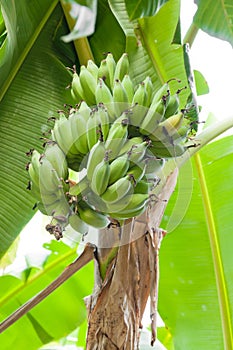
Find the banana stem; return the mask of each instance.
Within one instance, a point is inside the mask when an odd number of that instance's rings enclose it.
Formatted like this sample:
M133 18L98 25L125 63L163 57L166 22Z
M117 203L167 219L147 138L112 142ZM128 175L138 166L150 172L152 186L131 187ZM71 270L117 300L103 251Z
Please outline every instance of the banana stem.
M178 161L177 159L177 164L181 165L185 162L192 156L196 153L203 147L211 141L228 130L233 127L233 116L232 116L222 120L221 120L217 122L205 129L198 135L192 140L193 144L194 147L190 147Z
M189 44L190 49L195 39L199 29L195 24L196 23L192 22L185 36L184 37L183 43L185 44Z
M84 38L80 38L73 41L75 49L76 52L80 63L80 65L87 65L88 60L90 60L94 61L93 53L92 52L87 37L82 37ZM61 5L63 9L66 20L70 30L72 30L74 26L75 22L73 18L70 15L70 10L71 6L69 3L65 3L61 0Z

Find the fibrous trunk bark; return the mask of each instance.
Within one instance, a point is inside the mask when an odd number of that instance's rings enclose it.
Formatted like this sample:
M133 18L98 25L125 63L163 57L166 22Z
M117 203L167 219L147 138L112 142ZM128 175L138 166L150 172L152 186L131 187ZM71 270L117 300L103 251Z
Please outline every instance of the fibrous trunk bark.
M100 244L97 248L96 261L96 277L94 293L86 299L86 303L88 311L88 329L86 345L86 350L133 350L138 349L139 343L141 324L142 318L148 298L150 295L151 337L151 345L153 345L156 339L156 322L158 279L158 252L161 240L165 233L159 226L168 200L172 193L176 184L177 174L176 169L167 179L156 201L152 202L147 211L139 217L127 221L123 227L112 226L99 232L100 236ZM101 262L106 261L106 257L111 256L111 251L116 250L115 256L109 264L103 280L101 278Z

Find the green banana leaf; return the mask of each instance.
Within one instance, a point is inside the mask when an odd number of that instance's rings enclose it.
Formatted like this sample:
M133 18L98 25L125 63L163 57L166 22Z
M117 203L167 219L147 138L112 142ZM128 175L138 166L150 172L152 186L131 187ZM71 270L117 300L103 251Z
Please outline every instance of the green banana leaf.
M126 49L129 54L131 62L130 67L132 76L136 83L141 82L145 76L149 75L152 79L155 89L157 89L165 82L172 78L181 79L181 84L175 80L171 82L171 90L173 94L180 87L188 86L188 79L183 56L183 46L174 42L174 38L177 34L177 26L179 26L180 0L171 0L165 3L155 15L141 18L131 21L128 15L125 0L109 0L110 6L114 14L121 26L126 36ZM187 89L180 95L181 104L185 105L191 90Z
M76 57L73 53L73 45L64 45L60 39L61 33L65 34L68 30L60 5L55 6L57 2L38 1L34 0L30 2L23 0L19 1L1 1L1 7L7 30L7 36L0 50L0 74L1 78L0 85L0 131L1 135L0 174L1 183L0 202L0 219L1 223L0 230L0 257L4 254L24 226L34 214L32 208L35 202L27 189L28 175L24 168L28 160L25 153L32 148L42 150L42 142L40 138L43 132L48 131L51 126L46 119L56 114L57 110L63 108L63 104L69 101L68 93L65 88L70 83L71 77L64 65L72 67L75 62Z
M93 267L90 262L61 286L51 295L25 315L0 335L1 348L5 350L13 349L11 348L36 350L45 344L53 340L57 340L66 336L83 323L86 318L86 309L84 303L83 298L92 292L93 280ZM0 277L0 315L1 321L54 280L65 267L77 258L77 249L66 245L61 242L53 241L45 246L50 252L49 256L46 256L40 268L32 266L29 256L27 259L28 267L21 272L21 278L10 275L5 275Z
M233 11L232 0L227 0L223 1L217 0L195 0L195 2L198 6L198 9L194 17L194 22L196 26L211 35L223 40L228 41L233 47L233 29L232 25L233 15Z
M180 180L176 190L167 207L162 225L169 232L162 243L160 251L160 276L159 299L159 311L173 338L175 349L193 349L206 350L233 349L233 343L232 331L233 325L233 257L232 253L233 239L233 223L232 219L233 205L232 199L233 195L232 175L233 171L233 136L228 136L206 146L193 157L191 164L185 164L180 170ZM190 198L190 204L186 199Z

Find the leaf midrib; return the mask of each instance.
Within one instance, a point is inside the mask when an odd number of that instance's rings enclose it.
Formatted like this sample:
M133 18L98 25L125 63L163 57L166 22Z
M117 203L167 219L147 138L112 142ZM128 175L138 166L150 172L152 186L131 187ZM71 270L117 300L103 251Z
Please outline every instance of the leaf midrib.
M8 77L0 90L0 101L2 100L10 85L20 68L28 54L33 45L37 39L39 35L45 24L57 5L59 0L53 0L50 7L45 15L37 27L33 35L32 35L24 49L19 56L13 68L8 76Z
M220 247L217 232L215 221L212 209L211 202L209 194L208 187L204 171L202 165L201 157L198 152L194 157L195 162L198 174L199 181L201 189L206 218L212 255L213 261L214 270L216 278L216 282L218 294L219 303L221 319L223 333L224 345L224 350L233 349L233 335L231 322L230 311L229 299L227 293L226 280L225 280L223 264L221 256Z

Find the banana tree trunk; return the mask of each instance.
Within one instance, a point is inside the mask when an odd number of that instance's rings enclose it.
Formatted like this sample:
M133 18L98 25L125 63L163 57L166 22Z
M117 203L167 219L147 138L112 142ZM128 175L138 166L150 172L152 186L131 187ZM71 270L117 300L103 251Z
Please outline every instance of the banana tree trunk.
M166 231L158 228L160 224L165 208L176 184L177 174L177 168L167 179L156 202L152 203L148 210L141 216L127 222L122 228L114 226L100 231L99 247L96 256L96 276L94 293L86 299L86 303L88 311L88 329L86 345L86 350L110 350L115 349L133 350L138 349L139 345L140 331L142 327L142 318L149 295L150 297L150 307L152 332L151 345L153 345L156 339L156 322L157 300L158 276L158 252L161 240ZM106 262L113 252L116 254L109 264L103 280L101 278L102 273L101 268L102 262Z

